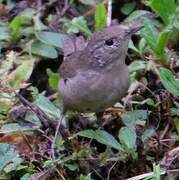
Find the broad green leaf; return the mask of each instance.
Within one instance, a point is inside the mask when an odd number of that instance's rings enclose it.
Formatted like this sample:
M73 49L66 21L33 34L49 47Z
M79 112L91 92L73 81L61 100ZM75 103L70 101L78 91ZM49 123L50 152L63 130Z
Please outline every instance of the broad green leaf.
M95 5L103 2L103 0L79 0L80 2L86 5Z
M159 69L160 77L161 81L165 88L171 93L176 96L179 96L179 80L174 77L173 73L169 70L165 68L161 68Z
M91 175L86 176L84 175L80 175L79 180L93 180L91 177Z
M11 27L12 31L11 35L13 39L14 39L18 38L15 36L18 36L18 32L23 29L22 27L25 23L26 21L32 19L34 12L34 10L32 9L28 9L24 11L19 15L14 18L10 24L10 29Z
M78 169L78 166L75 164L66 164L68 163L64 164L70 171L74 171Z
M155 102L152 100L154 99L148 98L142 101L131 101L132 104L137 104L142 105L146 104L150 106L155 106Z
M174 19L173 26L178 29L179 29L179 8L177 8L176 13L174 15Z
M171 114L175 116L178 116L179 118L179 108L171 108L170 111L171 109Z
M63 43L65 35L60 33L45 31L38 31L40 32L36 32L35 34L37 38L38 39L44 43L48 45L51 45L59 48L63 48Z
M95 0L79 0L80 2L86 5L95 5L96 4Z
M140 18L147 16L148 14L152 14L151 13L150 11L142 10L136 10L130 14L125 20L126 21L128 21Z
M59 78L59 74L57 73L52 72L50 69L47 69L47 75L49 76L49 80L48 80L50 87L56 90L58 90L58 84Z
M128 48L133 50L134 52L139 53L139 51L135 46L132 40L130 40L129 43Z
M160 165L158 164L159 165L153 164L153 174L154 172L152 179L155 180L161 180L161 178L160 173L161 175ZM163 170L164 172L166 171L164 170Z
M20 126L18 123L9 123L11 124L6 124L1 127L0 129L0 133L7 134L19 132L26 132L33 131L36 129L34 128Z
M91 130L86 130L79 132L78 135L81 136L94 139L100 143L104 144L105 145L118 150L122 150L121 146L117 140L110 134L107 132L103 130L95 130L97 131Z
M10 172L17 169L20 164L22 161L22 160L19 156L18 152L15 149L13 145L11 145L4 143L0 143L0 173L3 170L8 173L9 172Z
M13 29L11 30L16 30L18 28L23 24L25 20L30 19L33 17L34 11L33 9L28 9L22 12L22 13L14 18L10 24L10 27Z
M148 117L148 111L146 110L133 110L135 111L130 111L123 114L122 115L122 120L125 125L129 127L132 127L133 128L137 122L138 121L142 121L146 122L145 121Z
M157 41L157 54L160 56L162 56L163 52L164 54L164 49L168 39L169 33L168 31L162 31L161 33L160 31Z
M107 13L105 5L102 3L98 5L97 5L95 13L95 31L99 31L103 29L105 26L106 25Z
M148 20L144 20L143 23L144 27L140 32L141 35L146 41L152 50L157 54L158 50L157 44L158 34L156 29L152 23L150 23L152 22Z
M149 3L149 5L162 19L165 23L167 26L170 22L170 18L171 20L172 16L176 11L176 7L175 0L151 0Z
M147 44L145 39L143 38L141 38L139 42L138 48L141 55L142 53L143 55L143 53L145 50Z
M135 61L131 63L129 67L130 73L131 73L141 70L141 71L145 70L146 66L146 62L145 62L141 60L137 61Z
M28 122L32 124L33 125L33 129L40 128L42 124L41 123L39 119L36 115L36 114L30 111L25 114L25 118L24 118L26 122Z
M46 30L49 28L45 25L44 25L41 19L41 17L40 13L38 14L34 16L33 15L34 28L35 30L40 31Z
M128 15L129 14L134 10L136 5L135 1L127 3L126 3L121 7L121 11L124 15Z
M34 59L29 59L31 60L24 60L21 65L20 65L13 71L8 75L7 80L8 83L11 87L16 88L20 88L23 83L25 83L30 77L30 76L32 73L34 65Z
M76 17L71 20L72 21L66 20L66 23L70 25L70 26L67 32L70 34L72 33L76 33L81 32L88 36L91 36L92 34L90 30L87 25L87 22L83 16L79 16L81 17Z
M136 138L137 138L136 134L135 129L127 127L122 127L119 132L119 133L118 137L122 145L124 145L125 149L127 148L127 149L131 150L136 148Z
M59 118L60 114L60 112L59 108L58 108L47 98L43 95L41 94L40 93L37 99L36 99L34 103L45 112L54 117Z
M21 180L30 180L32 175L33 174L27 173L23 175L20 179Z
M5 40L9 40L9 28L5 27L0 27L0 41Z
M154 135L155 131L155 130L151 128L152 129L146 129L143 134L142 137L142 141L145 142Z
M36 42L33 42L31 49L31 53L41 56L46 57L52 59L54 59L58 57L58 54L56 50L53 46L45 44L39 41L34 41Z
M0 95L0 115L1 115L5 114L3 115L9 116L10 111L12 108L14 104L15 99L14 95L9 93L1 92Z

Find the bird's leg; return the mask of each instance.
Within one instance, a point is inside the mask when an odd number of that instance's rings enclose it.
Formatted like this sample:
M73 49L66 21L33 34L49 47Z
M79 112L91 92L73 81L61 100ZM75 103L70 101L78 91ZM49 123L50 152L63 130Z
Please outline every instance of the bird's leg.
M62 106L62 107L60 111L60 117L58 123L56 127L55 133L51 146L51 156L54 161L55 159L55 146L58 134L63 120L64 119L64 115L65 113L63 105Z

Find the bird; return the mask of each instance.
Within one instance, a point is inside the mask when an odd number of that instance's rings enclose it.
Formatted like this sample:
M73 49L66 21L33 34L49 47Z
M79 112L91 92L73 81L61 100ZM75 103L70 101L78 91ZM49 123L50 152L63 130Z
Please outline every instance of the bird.
M82 113L94 112L99 113L110 107L120 100L125 94L128 89L129 85L129 71L128 67L125 63L126 56L127 54L129 41L134 33L140 30L143 26L137 26L131 28L122 24L118 24L107 27L105 27L102 31L94 33L86 43L83 37L67 37L64 41L64 48L63 46L64 57L63 61L59 69L60 78L59 83L59 89L62 99L62 104L61 108L60 119L56 128L55 135L52 143L51 148L52 159L55 159L55 144L60 127L66 111L74 111Z
M129 85L129 71L128 67L125 63L125 60L128 48L128 44L132 34L140 30L141 26L133 28L130 28L120 24L104 28L101 32L94 33L94 35L89 39L86 44L82 38L76 39L72 39L68 38L64 43L64 59L60 67L60 72L59 89L62 97L63 107L65 112L68 110L72 111L76 111L81 113L90 112L101 112L113 105L123 97L128 89Z

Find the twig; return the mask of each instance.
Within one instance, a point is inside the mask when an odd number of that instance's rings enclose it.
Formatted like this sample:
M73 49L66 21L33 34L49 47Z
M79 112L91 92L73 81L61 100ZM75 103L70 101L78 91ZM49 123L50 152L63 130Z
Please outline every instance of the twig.
M168 122L167 125L166 125L164 130L162 134L161 134L159 138L160 140L164 138L169 129L170 125Z
M112 0L108 0L108 5L107 18L107 26L110 26L111 25L112 17Z
M145 178L151 177L155 174L153 172L149 172L149 173L142 174L131 178L126 179L128 180L141 180ZM166 174L166 170L161 170L160 173L160 175L162 175Z
M160 175L162 175L166 174L167 170L171 165L174 160L179 156L179 147L177 147L171 150L172 151L167 152L163 158L159 163L159 164L161 168ZM153 176L154 174L153 172L149 172L149 173L142 174L131 178L126 179L129 180L139 180L144 179L144 178Z
M107 180L110 180L110 174L112 170L117 163L117 160L111 167L108 172L108 175Z
M92 169L101 180L104 180L104 178L99 174L95 168L92 168Z
M63 180L67 180L65 178L57 168L55 168L56 171L62 179Z
M51 147L51 155L53 160L55 160L55 146L57 138L61 125L64 118L64 112L65 114L64 110L63 106L62 106L60 114L60 118L56 127L55 135L52 142Z
M68 3L68 0L65 0L64 4L64 8L63 8L61 13L61 17L65 15L66 12L69 8L70 7Z
M50 127L55 128L57 124L57 121L47 115L37 106L33 104L26 99L18 93L16 93L16 95L24 106L28 106L31 110L33 112L34 112L41 122L44 127L46 128Z
M48 169L41 172L33 175L31 178L31 180L36 180L45 179L50 176L50 174L56 170L55 167L56 169L56 165L49 167Z

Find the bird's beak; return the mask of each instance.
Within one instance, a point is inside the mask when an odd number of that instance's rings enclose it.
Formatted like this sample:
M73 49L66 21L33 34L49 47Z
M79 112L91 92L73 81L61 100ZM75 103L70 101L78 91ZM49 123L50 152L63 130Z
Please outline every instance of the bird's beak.
M130 35L134 34L142 29L144 26L140 25L142 26L132 27L127 30L126 29L126 33Z

